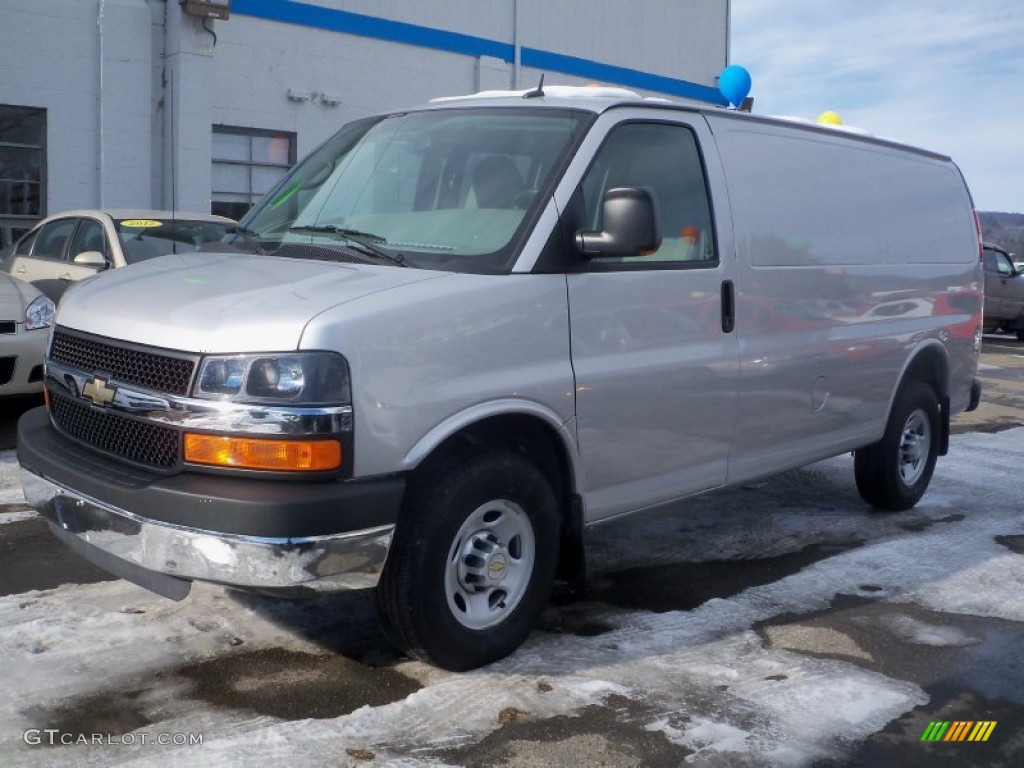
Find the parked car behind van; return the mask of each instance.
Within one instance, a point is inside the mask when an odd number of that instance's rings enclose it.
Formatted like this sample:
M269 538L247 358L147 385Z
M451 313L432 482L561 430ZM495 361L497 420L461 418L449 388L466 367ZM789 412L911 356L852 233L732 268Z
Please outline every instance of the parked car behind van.
M31 285L0 273L0 397L40 393L43 388L43 358L46 351L48 333L52 323L55 309L53 302Z
M1000 330L1015 332L1018 339L1024 341L1024 273L1013 262L1010 254L999 246L986 243L984 247L984 277L985 281L984 328L985 332L995 332Z
M52 299L57 302L70 283L110 268L117 268L167 254L202 251L218 245L227 232L236 222L224 217L198 213L121 209L115 210L72 210L52 215L43 220L15 244L6 258L4 268L9 274L32 283Z
M499 659L526 640L557 578L581 581L586 526L851 451L857 488L869 505L888 512L909 509L921 498L948 443L950 417L978 404L977 368L982 319L981 243L968 189L949 157L848 132L693 104L675 105L616 89L548 87L544 92L484 94L360 120L347 126L289 173L241 223L234 244L254 251L252 258L178 253L81 285L62 302L46 364L50 409L28 412L18 425L25 495L63 541L111 572L179 600L198 579L261 591L376 587L379 613L388 636L408 653L449 669L467 669Z

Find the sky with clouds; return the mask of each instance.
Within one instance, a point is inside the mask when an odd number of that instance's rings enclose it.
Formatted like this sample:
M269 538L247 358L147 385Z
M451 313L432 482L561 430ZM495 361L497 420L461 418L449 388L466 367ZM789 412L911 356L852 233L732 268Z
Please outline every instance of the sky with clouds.
M978 210L1024 212L1024 2L1020 0L898 0L731 0L730 62L750 70L755 113L815 118L825 110L835 110L847 125L952 156L965 175Z

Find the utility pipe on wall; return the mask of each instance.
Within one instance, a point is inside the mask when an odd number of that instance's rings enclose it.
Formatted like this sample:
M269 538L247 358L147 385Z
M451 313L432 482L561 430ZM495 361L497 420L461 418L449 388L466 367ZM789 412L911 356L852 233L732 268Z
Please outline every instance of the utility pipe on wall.
M105 154L103 102L104 84L104 38L103 21L105 9L105 0L99 0L97 21L98 29L99 63L98 96L97 95L99 160L97 170L98 198L98 207L104 208L104 176L103 172L105 161Z
M513 46L514 50L513 71L513 89L518 89L520 86L521 49L520 40L519 15L519 0L513 0Z

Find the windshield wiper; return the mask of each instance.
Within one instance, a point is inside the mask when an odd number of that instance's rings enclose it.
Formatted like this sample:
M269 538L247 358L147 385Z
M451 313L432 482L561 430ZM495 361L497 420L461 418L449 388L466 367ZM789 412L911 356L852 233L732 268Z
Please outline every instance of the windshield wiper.
M225 233L240 235L246 242L254 245L257 254L266 254L267 252L263 246L262 233L256 231L237 224L225 228ZM233 241L230 245L234 245Z
M247 239L258 239L261 234L257 232L237 224L236 225L232 225L225 228L225 232L229 234L238 234Z
M379 235L358 230L340 227L333 225L300 225L289 227L288 231L300 234L329 234L347 240L360 246L358 250L390 261L400 266L407 267L405 256L399 253L391 253L377 247L377 244L387 243L387 239Z

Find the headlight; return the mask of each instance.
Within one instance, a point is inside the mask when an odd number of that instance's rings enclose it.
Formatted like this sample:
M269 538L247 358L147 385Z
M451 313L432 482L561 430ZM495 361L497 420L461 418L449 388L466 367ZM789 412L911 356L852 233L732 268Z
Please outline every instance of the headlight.
M203 358L195 386L195 396L201 398L247 402L263 402L317 404L349 403L351 399L348 367L346 362L339 354L324 352L302 352L274 354L216 356Z
M26 330L31 330L51 327L52 325L55 313L55 306L51 299L45 296L39 296L30 303L25 312L25 326Z

